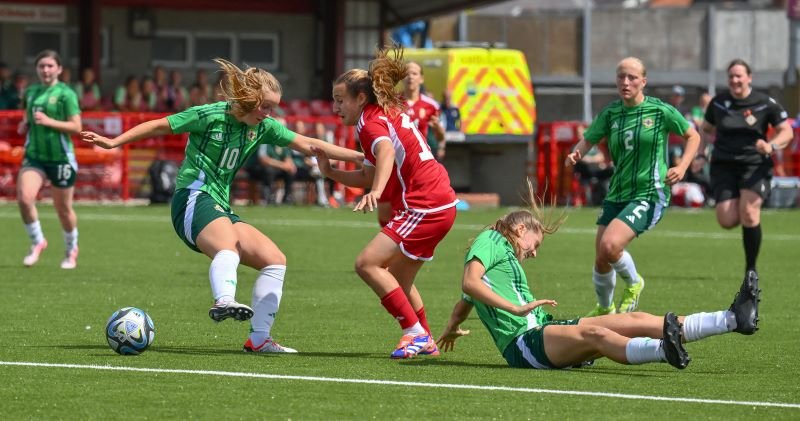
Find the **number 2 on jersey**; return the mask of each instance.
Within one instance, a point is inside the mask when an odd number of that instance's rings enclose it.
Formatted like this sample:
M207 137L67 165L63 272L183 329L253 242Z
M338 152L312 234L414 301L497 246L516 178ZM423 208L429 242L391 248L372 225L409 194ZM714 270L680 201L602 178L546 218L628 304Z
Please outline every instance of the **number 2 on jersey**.
M419 143L422 152L419 153L419 157L421 161L429 160L434 158L429 146L426 141L418 130L415 124L413 124L407 114L402 114L402 128L410 129L415 136Z

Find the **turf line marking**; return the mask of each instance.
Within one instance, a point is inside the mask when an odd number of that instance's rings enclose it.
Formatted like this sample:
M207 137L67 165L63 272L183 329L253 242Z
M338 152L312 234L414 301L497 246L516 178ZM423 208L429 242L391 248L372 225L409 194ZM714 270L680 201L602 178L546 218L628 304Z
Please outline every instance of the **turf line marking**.
M800 409L800 404L769 402L758 402L706 399L639 395L599 392L555 390L532 388L521 388L501 386L489 386L458 384L445 384L379 380L319 377L236 372L197 370L167 369L109 366L66 364L0 361L0 366L17 366L82 369L157 373L188 374L215 376L235 377L322 382L361 384L371 384L395 386L434 388L515 392L616 398L625 399L713 404L787 408Z
M285 226L292 227L296 226L360 228L377 231L377 224L373 221L352 221L313 219L290 219L246 218L245 221L251 224L258 225L262 228L272 226ZM692 232L659 229L652 231L648 231L648 236L676 238L698 238L718 240L739 240L741 236L740 232ZM128 221L146 222L171 223L170 216L134 215L121 215L90 213L79 213L80 219L85 220L130 222ZM595 236L596 228L577 228L561 227L558 232L567 234L582 235L590 235ZM789 241L796 242L800 241L800 235L792 234L768 234L769 241ZM483 229L486 225L456 223L452 229L467 230L476 232ZM19 219L19 214L10 212L0 212L0 218L6 218ZM56 219L57 215L50 213L40 213L40 219Z

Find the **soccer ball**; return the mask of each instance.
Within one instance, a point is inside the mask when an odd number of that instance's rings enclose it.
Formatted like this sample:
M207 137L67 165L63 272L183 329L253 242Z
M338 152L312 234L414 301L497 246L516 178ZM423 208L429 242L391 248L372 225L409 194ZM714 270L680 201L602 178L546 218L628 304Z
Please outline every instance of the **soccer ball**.
M106 327L106 335L109 346L116 352L123 355L137 355L145 351L152 343L154 339L154 325L151 318L141 309L133 307L125 307L113 313L108 320Z

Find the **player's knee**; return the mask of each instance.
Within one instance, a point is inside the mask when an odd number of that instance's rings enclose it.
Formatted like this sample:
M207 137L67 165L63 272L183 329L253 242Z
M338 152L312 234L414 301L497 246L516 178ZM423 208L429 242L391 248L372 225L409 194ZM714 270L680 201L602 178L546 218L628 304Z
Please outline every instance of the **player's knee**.
M621 258L623 247L611 241L606 240L602 240L598 246L598 260L606 262L616 262Z
M583 339L590 343L594 344L598 344L604 341L612 331L604 327L598 326L586 326L581 332Z

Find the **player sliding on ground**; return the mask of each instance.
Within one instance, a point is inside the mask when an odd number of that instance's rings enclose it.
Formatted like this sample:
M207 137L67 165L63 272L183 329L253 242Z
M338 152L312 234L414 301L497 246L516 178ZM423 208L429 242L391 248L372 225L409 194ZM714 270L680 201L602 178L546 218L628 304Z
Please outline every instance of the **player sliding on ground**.
M194 107L167 117L142 123L113 139L109 139L92 132L81 132L81 139L108 149L138 140L177 133L189 133L186 155L177 178L177 190L172 200L172 219L175 232L192 250L203 253L212 259L209 272L212 294L215 302L208 315L217 322L230 318L242 321L251 319L252 332L244 344L246 352L298 352L291 348L281 346L272 339L271 332L280 304L286 270L286 257L273 241L251 225L243 222L232 210L230 204L230 188L236 173L261 144L287 146L306 154L312 154L312 146L336 159L361 162L362 154L292 132L270 116L281 99L281 86L273 75L261 69L249 68L243 71L226 60L216 59L225 76L221 86L226 101ZM236 302L237 268L240 262L259 271L253 288L252 307Z
M456 339L470 333L460 327L474 307L484 325L488 328L497 347L511 367L545 369L568 368L603 356L621 364L640 364L654 362L666 362L679 369L685 368L690 360L683 344L719 334L734 332L750 335L757 331L759 292L756 272L749 272L729 309L710 313L699 313L679 317L671 312L662 317L640 312L613 314L569 320L554 320L541 306L556 306L556 300L536 300L529 289L521 261L527 258L534 258L545 234L553 234L564 220L543 215L530 189L531 210L514 211L504 216L478 235L467 252L462 283L463 297L456 305L444 331L437 341L441 351L453 350Z

